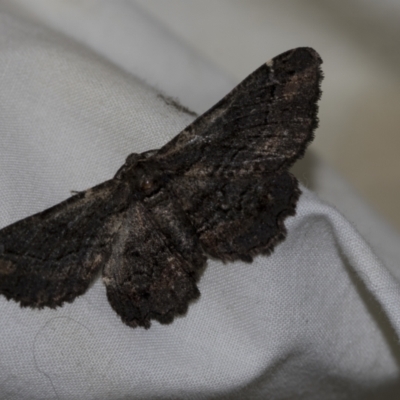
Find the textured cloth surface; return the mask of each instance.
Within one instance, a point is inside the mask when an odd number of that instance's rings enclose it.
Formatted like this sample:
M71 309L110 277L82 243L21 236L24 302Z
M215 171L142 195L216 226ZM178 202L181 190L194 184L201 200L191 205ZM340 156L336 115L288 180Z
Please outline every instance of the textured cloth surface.
M153 324L150 330L132 329L124 325L108 304L103 284L98 278L86 294L56 310L21 309L15 302L0 298L0 399L73 399L180 398L278 399L287 398L322 399L396 399L399 391L400 288L395 251L385 259L385 248L372 249L349 222L335 209L323 203L311 192L303 188L296 216L287 219L288 237L269 257L257 257L252 264L210 261L199 283L201 298L190 306L187 314L168 325ZM169 70L162 76L162 66L158 65L157 82L146 68L139 50L126 56L129 62L118 59L112 40L98 48L77 42L42 25L0 8L0 227L4 226L67 198L72 190L83 190L113 176L128 154L159 147L185 127L194 118L177 110L143 81L152 83L174 97L181 89L168 88ZM191 57L172 39L160 32L154 21L148 20L130 2L115 2L117 8L140 24L143 34L153 35L153 42L161 45L155 61L169 52L178 60ZM172 80L189 79L191 66L195 63L210 87L228 88L227 81L194 57ZM97 19L93 25L99 32L108 22ZM184 90L187 97L197 95Z

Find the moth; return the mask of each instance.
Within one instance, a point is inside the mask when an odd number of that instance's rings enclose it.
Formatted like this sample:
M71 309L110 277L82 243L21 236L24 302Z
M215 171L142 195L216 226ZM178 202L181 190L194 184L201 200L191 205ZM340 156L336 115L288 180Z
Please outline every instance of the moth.
M300 194L297 180L287 170L302 156L317 126L317 103L320 97L321 58L312 48L297 48L279 55L257 69L214 106L202 115L160 149L130 154L112 179L79 193L48 209L12 224L0 230L0 293L24 307L56 307L73 300L85 292L100 270L110 304L128 326L149 328L152 320L168 324L177 315L186 313L190 301L200 296L196 284L199 273L209 257L226 261L242 260L250 262L257 254L270 254L276 244L286 238L284 219L293 214Z

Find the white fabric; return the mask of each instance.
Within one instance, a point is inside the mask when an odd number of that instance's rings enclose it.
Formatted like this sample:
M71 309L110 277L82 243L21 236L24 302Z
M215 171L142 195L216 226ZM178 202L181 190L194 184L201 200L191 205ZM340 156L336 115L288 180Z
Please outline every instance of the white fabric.
M396 266L398 251L393 245L388 256L384 246L378 247L379 259L351 224L335 209L323 203L311 192L303 188L296 216L287 220L288 238L268 257L257 257L252 264L210 261L199 283L201 298L191 305L187 314L168 325L153 324L149 330L130 328L124 325L108 304L103 283L98 279L86 294L56 310L21 309L17 303L0 298L0 399L141 399L147 398L312 399L397 399L399 391L400 286ZM143 80L157 85L175 97L183 88L169 89L161 83L180 76L172 69L157 68L157 84L145 66L171 51L178 61L191 55L129 2L115 1L116 7L140 22L142 32L152 36L152 53L143 61L135 51L126 56L130 62L121 61L115 54L111 41L97 49L82 36L81 44L0 5L0 226L4 226L65 199L72 190L82 190L111 177L129 154L159 147L188 124L191 118L165 103L157 91L144 84ZM203 76L202 85L225 87L227 79L218 75L210 66L196 63ZM93 29L101 32L106 20L97 19ZM185 79L191 76L192 62L183 68ZM77 39L77 31L70 26L71 35ZM198 93L186 91L194 99ZM383 231L377 221L375 229Z

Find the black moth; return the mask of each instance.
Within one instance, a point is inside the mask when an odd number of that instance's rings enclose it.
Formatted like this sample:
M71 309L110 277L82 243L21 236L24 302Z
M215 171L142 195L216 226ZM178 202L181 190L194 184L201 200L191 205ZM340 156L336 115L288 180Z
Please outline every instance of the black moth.
M317 102L320 96L321 58L312 48L297 48L279 55L256 70L213 107L198 118L161 149L128 156L125 163L113 178L84 192L80 192L56 206L17 222L0 231L0 293L24 306L53 308L72 301L85 292L101 268L110 304L127 325L149 327L152 318L164 324L172 321L175 315L186 313L189 302L200 295L196 284L198 272L204 265L208 255L225 261L241 260L250 261L257 253L269 254L277 243L285 238L284 219L293 214L300 193L297 180L288 172L288 168L303 155L317 125Z

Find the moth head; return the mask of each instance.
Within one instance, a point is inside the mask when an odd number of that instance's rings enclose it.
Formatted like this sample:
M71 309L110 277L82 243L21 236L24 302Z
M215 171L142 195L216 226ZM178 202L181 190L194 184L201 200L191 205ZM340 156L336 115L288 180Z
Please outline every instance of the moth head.
M129 154L125 161L125 162L121 168L117 172L114 177L114 179L121 180L129 180L137 174L137 170L144 169L140 167L141 162L151 162L150 157L156 153L156 150L151 150L140 154L136 153Z
M120 180L124 180L135 167L140 158L141 155L136 153L132 153L126 158L125 162L122 166L117 172L114 177L114 179Z
M164 180L163 174L156 162L152 160L140 159L125 172L123 179L128 183L134 193L140 198L148 196L158 191L163 184Z

